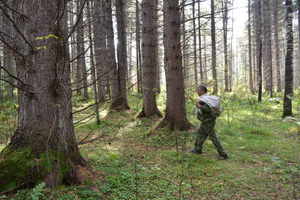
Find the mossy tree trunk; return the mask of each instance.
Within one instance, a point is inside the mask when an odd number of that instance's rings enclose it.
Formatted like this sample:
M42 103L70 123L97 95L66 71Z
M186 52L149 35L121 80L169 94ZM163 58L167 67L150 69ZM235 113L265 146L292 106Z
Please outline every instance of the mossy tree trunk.
M164 30L163 37L164 41L165 57L166 84L167 94L167 102L165 116L162 122L159 126L163 126L167 125L170 129L177 128L183 130L191 128L191 124L188 120L186 114L184 92L184 84L182 70L182 60L180 40L180 27L179 8L179 4L178 0L164 0L164 6L163 4L164 14Z
M17 75L20 81L18 83L18 99L19 103L18 114L18 125L9 145L2 153L0 163L1 172L0 175L0 188L6 184L14 182L11 186L12 188L29 181L35 184L41 181L45 181L48 187L54 187L64 181L71 183L81 182L83 178L77 178L81 174L78 170L78 165L86 167L87 163L80 155L76 141L73 126L70 81L70 62L68 46L68 36L67 13L65 1L59 0L54 2L45 0L39 1L18 1L14 9L28 17L16 17L15 23L18 28L18 32L12 46L15 47L16 57ZM25 150L30 152L28 157L23 159L28 159L27 163L22 159L14 159ZM12 165L20 167L16 172L11 171ZM58 157L54 159L52 155L60 155L61 159ZM44 167L40 166L44 162ZM15 177L23 177L19 179Z

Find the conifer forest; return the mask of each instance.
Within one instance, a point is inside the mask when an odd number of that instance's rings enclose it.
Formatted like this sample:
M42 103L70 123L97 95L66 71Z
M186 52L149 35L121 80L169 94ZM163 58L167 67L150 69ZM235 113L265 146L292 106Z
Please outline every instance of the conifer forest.
M53 199L57 200L108 199L204 200L249 199L300 199L300 0L54 0L0 0L0 199L34 200Z

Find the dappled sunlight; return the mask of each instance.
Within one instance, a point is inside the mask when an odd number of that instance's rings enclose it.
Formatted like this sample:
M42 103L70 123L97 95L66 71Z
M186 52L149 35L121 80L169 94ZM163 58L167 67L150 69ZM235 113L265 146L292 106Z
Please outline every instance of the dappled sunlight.
M100 117L101 118L105 118L107 115L109 111L108 109L106 109L102 110L100 113L99 111Z

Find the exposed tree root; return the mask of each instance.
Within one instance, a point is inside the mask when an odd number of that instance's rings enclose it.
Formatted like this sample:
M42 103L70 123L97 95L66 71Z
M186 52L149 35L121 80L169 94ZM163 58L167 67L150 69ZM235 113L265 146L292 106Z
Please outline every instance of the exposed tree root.
M150 116L146 116L146 114L144 108L142 110L137 116L139 118L149 117L154 116L161 117L159 118L163 117L163 115L157 108L156 111Z
M130 109L129 105L127 103L123 97L121 97L113 101L112 102L110 109L113 110L120 112L123 112Z
M194 125L192 124L188 121L177 123L176 123L173 121L169 119L167 119L166 117L161 121L160 125L159 123L155 129L162 128L167 128L172 131L176 128L176 129L184 131L182 130L191 130L189 129L194 128Z

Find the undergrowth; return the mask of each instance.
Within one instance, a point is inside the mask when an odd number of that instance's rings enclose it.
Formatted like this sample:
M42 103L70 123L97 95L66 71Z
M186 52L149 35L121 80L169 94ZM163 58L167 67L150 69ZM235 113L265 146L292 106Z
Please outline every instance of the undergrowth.
M230 93L222 94L222 105L224 110L216 125L216 132L224 148L229 156L229 160L215 160L217 153L210 139L205 142L202 155L189 154L188 150L193 148L196 130L182 131L176 130L172 132L166 129L160 129L153 131L162 118L155 117L148 119L136 117L142 108L142 95L131 91L127 97L132 110L122 113L108 111L109 105L102 104L100 108L101 124L97 125L93 120L86 119L86 123L76 125L76 133L77 141L81 141L89 134L91 135L83 141L94 141L80 146L81 153L97 173L97 181L81 186L61 186L55 191L50 192L45 189L37 189L20 191L16 194L0 197L6 199L16 199L34 194L54 199L299 199L300 179L300 144L300 103L299 94L296 94L293 100L293 110L294 116L286 119L281 119L283 99L279 97L272 98L264 97L262 102L257 102L257 96ZM188 119L197 127L201 124L194 115L194 102L198 97L194 94L187 94L186 106ZM89 100L79 100L74 101L74 110L78 110L90 104ZM164 112L166 100L163 92L157 99L159 109ZM78 121L92 113L92 107L79 114L75 114L74 120Z

